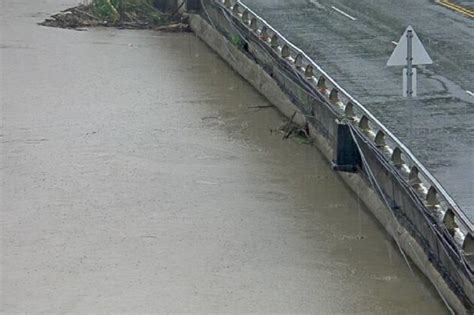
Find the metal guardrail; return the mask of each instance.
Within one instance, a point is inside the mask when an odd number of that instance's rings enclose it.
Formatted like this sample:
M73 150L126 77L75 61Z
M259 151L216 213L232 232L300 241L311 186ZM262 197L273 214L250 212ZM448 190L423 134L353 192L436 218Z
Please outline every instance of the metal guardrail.
M236 17L252 32L258 36L263 42L279 52L281 57L291 63L298 70L304 73L306 79L312 81L321 94L326 97L328 101L339 109L341 116L348 119L367 135L384 154L388 161L398 169L400 173L423 201L425 205L431 212L439 224L444 224L453 237L461 240L456 243L462 251L465 240L474 236L474 225L442 186L405 145L368 110L346 91L303 51L288 40L267 22L239 0L212 0L224 10Z

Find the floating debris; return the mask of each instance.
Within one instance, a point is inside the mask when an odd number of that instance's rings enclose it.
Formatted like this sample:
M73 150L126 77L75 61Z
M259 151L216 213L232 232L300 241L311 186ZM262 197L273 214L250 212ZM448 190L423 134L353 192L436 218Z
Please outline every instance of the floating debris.
M116 27L124 29L155 29L159 31L176 32L185 32L190 31L188 23L188 17L182 14L177 10L171 13L166 13L159 10L154 6L152 0L93 0L88 4L84 4L64 10L37 24L45 26L81 30L88 27L95 27L99 26L106 27Z

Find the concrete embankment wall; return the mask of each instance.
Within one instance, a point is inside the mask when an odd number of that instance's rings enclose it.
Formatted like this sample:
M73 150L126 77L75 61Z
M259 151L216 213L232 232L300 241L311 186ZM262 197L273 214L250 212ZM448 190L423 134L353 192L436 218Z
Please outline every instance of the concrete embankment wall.
M335 161L335 168L348 171L354 168L355 172L338 172L341 177L353 191L358 193L363 201L404 251L433 284L447 304L458 313L470 313L473 309L472 267L457 244L444 219L440 220L429 211L427 202L420 197L417 173L410 172L410 182L401 177L401 163L389 163L386 158L387 154L383 134L371 132L368 122L364 118L356 119L350 108L342 112L338 106L337 93L328 90L324 82L320 79L313 83L312 69L299 64L298 57L292 58L291 53L287 47L279 45L277 36L268 33L264 26L259 29L248 13L227 1L223 3L212 0L203 0L201 10L191 15L190 22L193 31L225 60L241 75L266 97L285 115L289 117L295 113L294 122L307 127L317 146L329 161ZM347 165L337 165L342 156ZM392 157L397 154L390 151Z

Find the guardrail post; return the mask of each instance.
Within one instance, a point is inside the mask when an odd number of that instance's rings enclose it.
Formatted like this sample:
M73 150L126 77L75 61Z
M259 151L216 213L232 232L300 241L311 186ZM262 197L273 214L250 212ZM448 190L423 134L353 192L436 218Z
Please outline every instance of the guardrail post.
M363 115L360 120L358 125L361 130L366 132L370 130L369 122L368 118L364 115Z
M413 166L409 174L408 180L410 185L413 186L417 185L421 183L421 181L419 178L419 171L417 167L415 166Z
M310 78L314 76L314 71L313 66L309 65L306 68L305 72L305 76L306 78Z
M437 192L435 188L432 186L431 186L428 191L426 198L426 200L427 206L431 208L435 208L439 203L437 196Z
M338 91L336 88L333 88L330 93L329 98L332 103L336 103L339 102Z
M289 47L285 44L282 48L281 55L282 57L286 59L286 58L290 57L291 54L290 51Z
M400 148L396 147L393 152L391 158L392 162L395 167L400 168L404 163L403 159L402 158L402 150L401 152Z
M379 130L377 133L374 141L376 145L378 148L382 148L386 146L385 139L385 134L381 131Z
M353 120L355 116L354 107L353 109L354 105L352 104L353 103L349 101L346 105L344 109L344 114L345 118L352 120Z
M249 12L248 10L244 10L243 14L242 15L242 21L246 24L248 24L250 20L249 16Z
M252 18L250 23L250 27L254 32L258 30L258 22L256 18Z
M450 209L448 208L444 216L443 221L444 225L451 236L453 236L455 232L455 229L458 227L455 221L455 217L454 212Z
M260 36L263 41L268 41L269 36L268 32L268 28L265 26L263 26L261 31L261 35Z
M235 15L239 15L240 13L240 7L238 3L234 4L232 11Z
M321 75L318 80L317 85L317 86L320 91L321 92L325 93L327 89L326 84L326 79Z
M273 35L271 39L271 47L275 49L276 47L277 49L279 45L278 42L278 37L277 35Z
M295 58L294 63L296 68L302 68L303 66L303 58L302 54L298 53Z

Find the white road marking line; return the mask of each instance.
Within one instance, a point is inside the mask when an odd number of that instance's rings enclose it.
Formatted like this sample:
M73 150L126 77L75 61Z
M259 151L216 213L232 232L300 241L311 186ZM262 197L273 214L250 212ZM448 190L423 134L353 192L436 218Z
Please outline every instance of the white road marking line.
M391 43L396 46L398 45L398 43L394 41L391 42Z
M331 6L331 8L341 14L354 21L356 21L356 18L355 18L343 11L334 6Z
M466 90L466 93L470 95L470 96L474 96L474 93L470 91Z

